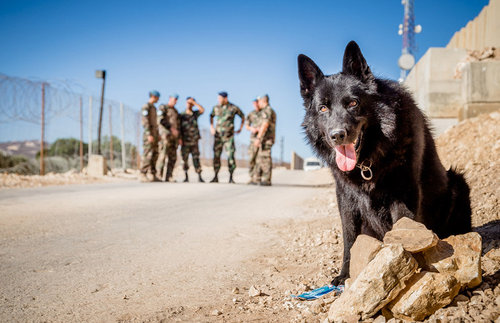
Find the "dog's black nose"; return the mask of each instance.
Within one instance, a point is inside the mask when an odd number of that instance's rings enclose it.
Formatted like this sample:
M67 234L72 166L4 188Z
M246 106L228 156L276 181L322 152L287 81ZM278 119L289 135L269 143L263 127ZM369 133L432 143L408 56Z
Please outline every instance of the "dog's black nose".
M343 144L344 141L347 135L347 134L346 130L342 129L335 129L330 131L330 137L334 142L335 144L339 145Z

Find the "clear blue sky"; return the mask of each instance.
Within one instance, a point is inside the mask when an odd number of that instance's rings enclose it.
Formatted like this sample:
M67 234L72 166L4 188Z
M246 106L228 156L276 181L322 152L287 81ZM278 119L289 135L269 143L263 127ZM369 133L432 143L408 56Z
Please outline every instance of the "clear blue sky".
M151 88L161 91L163 103L167 93L176 92L182 96L177 108L184 108L184 97L192 95L209 110L216 102L216 93L221 90L228 90L232 102L240 106L246 114L251 110L251 100L259 94L269 93L272 105L278 113L277 137L285 136L285 160L292 149L305 156L312 154L304 142L300 126L304 113L299 93L296 60L298 54L305 53L316 61L326 74L339 72L344 47L350 39L357 41L374 73L382 77L397 79L399 75L397 60L401 53L401 37L396 33L404 15L401 1L313 1L190 1L186 0L162 1L49 1L0 0L0 73L15 76L50 80L57 79L75 80L95 94L99 93L100 83L94 76L95 69L106 69L108 73L106 97L124 102L137 109L147 100L147 93ZM417 60L430 47L443 47L457 30L473 19L488 2L487 0L415 0L416 23L423 25L423 32L416 37L418 47ZM0 141L16 139L2 130ZM208 112L201 120L201 126L208 126ZM272 156L279 157L279 148L275 146ZM245 134L238 139L246 141L249 135Z

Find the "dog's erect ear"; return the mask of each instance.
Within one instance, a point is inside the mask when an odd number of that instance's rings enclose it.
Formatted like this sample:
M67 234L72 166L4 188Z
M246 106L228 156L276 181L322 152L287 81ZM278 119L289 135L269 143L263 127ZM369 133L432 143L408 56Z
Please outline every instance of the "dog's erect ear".
M342 73L345 74L352 75L360 79L361 81L366 82L373 81L374 77L365 59L362 54L360 49L356 42L350 41L346 47L343 59L343 68Z
M298 69L300 82L300 86L301 94L304 99L310 99L314 89L318 83L324 76L322 72L316 64L308 57L306 55L300 54L298 57Z

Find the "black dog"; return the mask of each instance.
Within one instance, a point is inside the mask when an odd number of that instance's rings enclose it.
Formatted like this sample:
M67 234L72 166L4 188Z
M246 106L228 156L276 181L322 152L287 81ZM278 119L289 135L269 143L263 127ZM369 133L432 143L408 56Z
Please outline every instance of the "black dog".
M381 240L397 220L405 216L423 223L442 238L454 234L461 234L471 231L471 213L468 186L462 174L450 169L446 171L439 160L427 119L419 109L408 91L396 82L374 77L357 44L352 40L345 49L342 72L326 77L313 61L305 55L299 55L298 64L301 92L306 110L303 126L308 141L315 151L330 167L335 180L338 204L342 222L344 245L343 264L340 274L331 282L335 285L342 284L349 275L350 250L358 234L366 234Z

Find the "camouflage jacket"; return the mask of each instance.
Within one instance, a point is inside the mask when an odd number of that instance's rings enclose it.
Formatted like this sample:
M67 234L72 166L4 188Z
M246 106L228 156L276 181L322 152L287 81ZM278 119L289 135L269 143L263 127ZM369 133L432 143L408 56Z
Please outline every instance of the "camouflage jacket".
M260 116L259 113L261 112L254 109L247 115L246 121L245 121L248 126L252 127L259 128L261 124ZM250 138L252 142L257 137L258 133L258 132L254 133L250 133Z
M235 105L229 103L225 105L218 105L214 106L212 111L210 115L210 118L217 117L216 128L215 126L216 134L226 138L234 136L234 121L235 115L241 116L239 117L243 119L244 115L240 108Z
M171 128L176 128L179 132L180 126L180 121L179 114L175 107L171 107L165 104L159 105L158 118L159 133L161 137L168 136L172 136Z
M196 110L189 114L185 111L180 114L180 134L182 139L183 145L196 144L199 139L201 138L198 126L197 118L201 115L200 111Z
M145 141L149 135L153 136L157 141L159 137L158 128L156 107L152 103L148 103L143 106L141 110L142 120L142 125L144 129L143 135Z
M269 126L266 132L263 137L262 142L271 141L274 143L275 139L276 118L276 114L274 110L268 105L267 106L259 111L259 115L262 123L267 122L265 121L269 122Z

